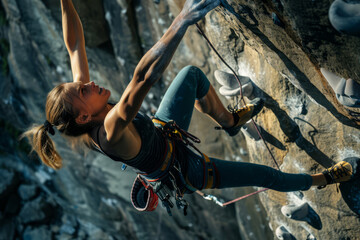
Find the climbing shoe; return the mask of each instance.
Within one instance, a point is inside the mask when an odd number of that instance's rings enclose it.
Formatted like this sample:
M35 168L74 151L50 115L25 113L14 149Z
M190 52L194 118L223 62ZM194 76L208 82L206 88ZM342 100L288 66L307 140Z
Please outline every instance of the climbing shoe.
M348 181L352 178L353 174L353 169L352 164L351 164L347 161L340 161L342 162L338 162L338 163L322 172L326 178L327 184L322 186L319 186L318 189L323 189L326 185L336 183L344 182Z
M242 126L253 117L259 113L263 107L264 103L264 101L260 98L256 98L249 102L250 103L243 107L239 109L233 110L232 113L234 118L234 122L236 122L234 126L230 128L223 128L223 129L229 136L233 136L237 134Z

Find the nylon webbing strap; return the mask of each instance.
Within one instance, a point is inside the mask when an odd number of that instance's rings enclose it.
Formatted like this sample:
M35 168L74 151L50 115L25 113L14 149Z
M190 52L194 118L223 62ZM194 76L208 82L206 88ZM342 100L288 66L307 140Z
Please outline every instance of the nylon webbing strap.
M155 118L153 118L152 121L153 123L161 125L162 127L167 123L165 122Z
M211 162L208 156L204 154L203 154L205 165L205 170L206 172L204 174L208 175L207 176L207 183L205 187L205 189L208 189L212 187L213 185L214 179L214 175L213 170L210 165L211 165ZM206 167L207 168L207 172L206 169Z

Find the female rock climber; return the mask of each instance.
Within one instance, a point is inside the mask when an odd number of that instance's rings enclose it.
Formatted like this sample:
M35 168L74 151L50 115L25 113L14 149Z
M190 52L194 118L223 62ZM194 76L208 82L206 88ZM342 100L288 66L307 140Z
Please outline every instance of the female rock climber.
M163 194L156 183L165 183L165 189L173 190L177 196L193 192L198 189L213 188L225 188L247 186L260 186L282 191L308 190L312 185L321 186L350 179L353 167L347 162L342 161L323 173L313 175L284 173L266 166L250 163L225 161L207 157L206 155L195 151L186 144L192 136L183 131L188 129L194 105L197 110L208 115L230 135L235 135L243 124L260 112L263 105L261 99L256 99L244 107L231 112L225 109L207 78L200 69L192 66L186 67L180 71L166 92L153 121L139 111L143 101L150 89L160 78L170 61L177 47L189 26L195 23L220 4L220 0L187 0L182 10L162 37L141 59L135 69L132 79L117 104L112 105L107 102L112 92L90 81L82 24L71 0L61 0L63 36L70 58L73 77L73 82L60 84L48 93L46 104L46 120L44 124L33 128L25 133L43 162L51 168L58 169L62 167L62 160L49 134L54 135L54 127L62 134L75 137L81 136L85 137L89 146L100 151L111 159L125 163L141 172L141 179L154 184L155 192L159 195Z

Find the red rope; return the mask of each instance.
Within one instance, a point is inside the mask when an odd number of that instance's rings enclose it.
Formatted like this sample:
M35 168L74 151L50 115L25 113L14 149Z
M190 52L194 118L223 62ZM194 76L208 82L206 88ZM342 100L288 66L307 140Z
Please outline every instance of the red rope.
M269 188L265 188L260 190L259 190L243 196L227 202L222 204L224 205L222 206L225 206L236 202L251 196L265 191L269 190Z
M218 52L210 41L205 34L201 29L197 23L195 25L200 33L204 38L207 42L211 48L219 58L231 71L239 84L240 88L240 100L238 101L242 101L246 106L246 103L243 96L242 90L242 86L241 82L236 73L231 67L222 57ZM273 154L268 145L265 141L257 125L253 119L251 119L252 123L253 123L258 134L262 140L271 156L275 164L280 171L281 171L279 166ZM230 204L243 199L259 193L268 190L268 187L264 189L260 190L246 195L233 200L223 204L223 206Z

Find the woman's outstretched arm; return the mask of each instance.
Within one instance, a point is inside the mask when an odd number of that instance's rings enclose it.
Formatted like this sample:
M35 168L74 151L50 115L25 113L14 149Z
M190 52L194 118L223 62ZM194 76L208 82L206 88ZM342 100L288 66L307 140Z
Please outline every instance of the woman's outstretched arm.
M63 35L64 41L70 57L73 80L75 82L79 81L85 83L89 82L89 71L88 64L85 47L85 42L83 28L79 17L73 5L72 0L61 0L62 20L62 25Z
M107 135L107 139L116 141L120 138L122 130L133 120L139 110L146 95L155 82L159 80L172 58L174 53L183 37L188 27L201 19L211 10L220 4L220 0L187 0L181 12L175 19L169 28L160 40L142 57L135 70L133 78L125 90L119 102L105 118L105 128Z

